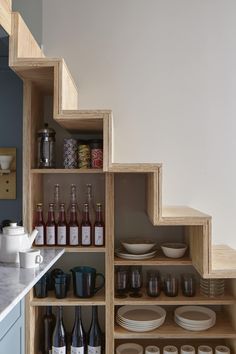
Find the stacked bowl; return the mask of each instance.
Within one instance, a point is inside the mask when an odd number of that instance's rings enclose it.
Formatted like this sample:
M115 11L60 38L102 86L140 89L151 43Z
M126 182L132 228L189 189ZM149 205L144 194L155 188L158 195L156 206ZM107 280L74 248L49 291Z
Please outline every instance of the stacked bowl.
M175 321L178 325L187 330L194 331L201 331L206 330L214 326L216 322L216 315L214 311L206 307L198 306L184 306L177 308L175 311Z

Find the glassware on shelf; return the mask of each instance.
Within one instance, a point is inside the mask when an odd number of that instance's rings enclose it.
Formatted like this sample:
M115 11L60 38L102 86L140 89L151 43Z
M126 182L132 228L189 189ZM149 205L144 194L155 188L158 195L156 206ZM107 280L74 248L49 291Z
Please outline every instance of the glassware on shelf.
M46 225L46 245L49 246L55 246L56 244L56 226L54 210L54 205L55 204L51 203L49 205L48 215L48 219Z
M36 242L34 242L36 246L43 246L45 243L45 224L43 218L43 204L38 202L36 212L35 229L37 229L38 233L36 236L35 241Z
M59 217L60 207L60 202L61 204L60 197L60 186L59 184L55 184L54 187L54 199L53 197L54 210L55 220L57 221Z
M89 215L89 207L87 203L85 203L83 209L83 217L81 227L81 245L84 246L91 246L92 242L92 229L90 220Z
M191 297L195 296L196 292L196 279L194 275L195 274L186 273L181 275L181 286L183 295L187 297Z
M171 297L176 297L178 294L178 278L175 276L171 274L167 274L164 278L163 283L163 289L166 296Z
M102 207L101 203L97 203L96 206L96 219L94 225L94 237L93 242L94 246L99 247L100 247L104 246L105 242L105 236L104 223L102 217Z
M225 280L223 279L206 279L200 278L200 293L205 296L212 297L223 296L225 291Z
M142 297L142 295L140 292L141 289L143 284L142 271L142 267L140 266L132 266L130 272L130 286L131 292L129 296L139 298L137 297Z
M62 203L60 205L60 210L58 222L57 227L57 245L59 246L63 246L67 245L67 227L65 211L65 205L66 204Z
M147 280L146 285L147 295L151 297L157 297L160 295L161 291L161 280L160 275L158 271L150 270L151 271L147 271Z
M86 184L87 191L86 192L86 201L84 201L88 204L89 214L89 219L91 223L92 227L94 225L96 216L95 211L94 200L93 196L92 185L90 184Z
M38 168L55 168L55 137L56 133L54 129L50 128L49 128L47 123L44 123L44 128L40 129L37 133L38 149L38 159L37 164Z
M127 296L128 286L128 269L124 267L117 267L115 273L115 296L118 298L124 298Z
M79 226L77 218L76 205L74 204L72 204L70 212L70 220L68 226L68 237L69 245L72 246L78 246L79 244Z

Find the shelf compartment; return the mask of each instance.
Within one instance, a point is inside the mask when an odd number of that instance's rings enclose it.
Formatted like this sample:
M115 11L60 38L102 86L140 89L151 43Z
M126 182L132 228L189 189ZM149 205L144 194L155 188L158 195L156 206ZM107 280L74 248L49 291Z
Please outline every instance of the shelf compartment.
M67 247L59 246L54 247L57 249L61 249L64 248L66 254L67 253L105 253L106 251L106 247L96 247L92 246L88 247L84 247L80 246L76 247L65 246ZM38 249L52 249L52 247L50 246L34 246Z
M170 338L174 339L183 338L209 339L220 338L231 338L236 339L236 331L231 324L229 319L227 315L222 313L218 313L217 316L216 325L213 327L205 331L199 331L197 332L185 330L176 324L175 323L172 316L168 313L165 323L160 327L152 331L139 333L129 331L123 328L116 324L114 331L114 339L141 339L139 338L147 339L159 339Z
M120 305L118 306L127 305L175 305L179 306L186 305L229 305L236 304L236 298L232 295L226 293L224 296L211 298L201 295L199 291L194 297L186 297L181 294L175 297L168 297L162 292L159 297L154 297L154 298L147 296L145 288L140 292L144 295L140 298L135 298L128 296L125 298L114 298L114 305Z
M34 174L91 174L100 173L104 173L103 169L82 169L84 168L78 169L68 169L60 168L56 168L54 169L31 169L31 173Z
M138 265L149 266L153 265L160 266L181 266L192 265L192 260L188 257L184 257L177 259L172 258L168 258L161 254L159 255L158 253L158 255L152 258L145 260L128 260L120 258L116 256L114 258L114 264L117 265Z
M72 290L69 291L67 297L63 299L59 299L55 298L54 291L49 291L49 296L45 298L38 298L34 297L30 302L31 306L84 306L91 306L96 305L101 306L105 306L106 303L105 298L105 294L104 289L100 291L93 297L91 298L83 298L85 299L75 297Z

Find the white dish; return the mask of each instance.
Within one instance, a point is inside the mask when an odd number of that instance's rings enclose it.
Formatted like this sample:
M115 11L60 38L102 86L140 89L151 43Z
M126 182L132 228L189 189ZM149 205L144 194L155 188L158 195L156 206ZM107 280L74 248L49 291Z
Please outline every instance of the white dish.
M187 244L183 243L165 243L161 245L161 248L165 256L169 258L179 258L183 257L187 249Z
M143 354L143 347L135 343L127 343L119 345L116 349L116 354Z
M126 253L126 251L120 249L116 249L114 254L120 258L124 259L137 260L142 260L152 258L157 254L157 250L155 250L149 253L137 255L132 254L128 253Z
M207 325L197 326L191 326L184 323L180 322L176 319L175 320L176 324L185 329L191 331L203 331L208 329L214 326L215 324L215 322L213 322Z
M180 306L182 307L178 307L175 311L175 318L184 323L187 325L197 326L200 325L207 325L211 323L216 320L216 315L214 311L206 307L198 306Z
M120 242L125 249L125 250L131 254L139 255L140 254L144 254L150 252L156 245L153 241L147 240L142 240L132 239L130 240Z

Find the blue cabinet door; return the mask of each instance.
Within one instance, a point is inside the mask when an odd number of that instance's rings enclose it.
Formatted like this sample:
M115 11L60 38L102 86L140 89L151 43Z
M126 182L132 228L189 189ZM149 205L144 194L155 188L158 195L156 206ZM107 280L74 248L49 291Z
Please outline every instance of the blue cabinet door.
M24 340L25 342L24 321L24 300L17 304L14 308L0 323L0 354L25 354L25 345Z

